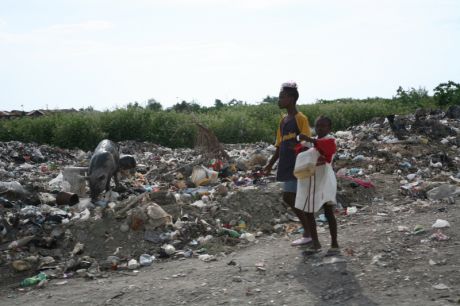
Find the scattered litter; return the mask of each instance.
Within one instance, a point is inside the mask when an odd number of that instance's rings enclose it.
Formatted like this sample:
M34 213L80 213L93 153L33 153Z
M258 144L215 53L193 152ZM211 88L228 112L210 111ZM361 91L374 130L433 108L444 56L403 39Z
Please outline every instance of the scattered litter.
M185 260L196 256L205 263L221 257L216 250L231 248L242 243L263 241L264 237L292 235L302 233L297 217L282 205L281 186L272 175L263 176L262 169L277 148L264 143L227 145L219 145L219 154L213 157L210 151L183 148L172 149L145 142L126 141L115 144L119 147L121 172L119 186L112 181L102 189L99 199L91 199L89 185L87 181L90 159L94 153L12 141L0 143L0 237L2 244L0 262L13 271L26 271L32 276L40 270L48 272L51 278L66 278L81 276L89 279L100 278L103 270L134 270L160 260ZM397 135L388 122L378 119L334 133L338 144L336 162L338 183L336 211L340 227L369 221L361 219L372 214L370 221L378 223L386 222L398 215L430 210L444 212L460 193L460 183L457 132L460 127L456 119L447 119L439 115L426 115L426 120L417 121L414 115L397 116L406 122L407 129L404 135ZM434 247L441 245L438 241L450 244L449 237L438 229L449 227L449 221L438 219L433 225L435 232L428 234L427 222L415 226L404 218L405 224L381 232L390 239L413 239ZM385 186L378 175L391 175L400 182L397 197L384 199L379 193ZM378 267L391 266L393 253L382 250L380 254L370 254L372 264ZM362 250L346 248L343 254L354 260L362 259ZM345 262L340 256L322 260L321 265ZM45 284L47 277L38 280L38 274L30 286ZM428 262L430 266L443 264L435 257ZM261 272L266 270L264 263L258 263L255 268ZM318 227L318 233L328 232L327 225ZM326 217L322 214L317 217L319 222L326 223ZM357 214L359 209L359 214L349 218L340 216ZM443 145L443 152L439 152L439 145Z
M206 262L216 261L217 260L215 256L213 255L205 254L201 254L203 255L199 255L198 258L200 260Z
M409 228L406 226L398 226L397 228L398 232L409 232Z
M446 290L451 289L448 286L442 283L438 283L440 284L433 285L433 288L437 290Z
M356 214L358 210L357 207L353 207L355 206L351 207L347 207L346 210L346 215L351 215Z
M141 266L150 266L153 262L155 259L155 257L148 254L142 254L139 259L139 262Z
M441 228L450 227L450 225L448 221L441 219L437 219L435 223L431 226L434 228Z
M23 287L28 287L38 285L39 283L44 281L47 280L47 276L45 273L41 272L39 274L33 277L31 277L27 278L20 282L20 286Z
M445 198L452 197L456 196L460 194L460 187L454 185L444 184L440 186L432 189L433 190L428 191L427 194L428 198L432 200L439 200Z
M130 261L129 259L128 265L128 269L133 270L138 269L140 265L138 261L135 259L131 259Z
M449 237L441 232L441 230L438 230L438 231L430 236L430 239L438 241L445 241L449 240Z

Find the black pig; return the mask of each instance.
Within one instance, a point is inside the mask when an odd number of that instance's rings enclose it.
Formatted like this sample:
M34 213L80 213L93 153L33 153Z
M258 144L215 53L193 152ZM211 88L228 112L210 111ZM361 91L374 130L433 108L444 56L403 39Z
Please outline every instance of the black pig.
M117 174L119 167L119 153L117 145L113 142L107 139L101 141L96 148L91 159L89 168L88 177L91 196L92 201L96 200L100 193L105 190L110 190L110 181L113 176L117 188L119 185Z

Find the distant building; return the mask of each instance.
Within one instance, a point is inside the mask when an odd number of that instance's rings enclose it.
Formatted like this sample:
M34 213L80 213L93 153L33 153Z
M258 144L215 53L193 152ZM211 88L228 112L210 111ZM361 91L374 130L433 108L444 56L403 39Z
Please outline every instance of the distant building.
M9 119L20 118L26 116L30 118L35 118L44 116L49 115L61 113L74 113L78 112L76 109L72 108L70 109L61 109L45 110L43 109L33 110L29 112L22 111L18 110L6 111L0 111L0 119Z
M33 110L35 111L28 112L26 115L26 116L31 117L40 117L46 115L46 113L40 110Z
M70 109L60 109L46 110L46 113L50 114L63 113L70 113L79 112L76 109L72 108Z
M18 118L23 117L26 113L23 111L17 110L13 110L8 113L10 113L9 118L13 119L14 118Z
M72 108L70 109L63 109L57 110L57 112L64 113L71 113L78 112L76 109Z
M0 119L9 119L10 115L10 113L6 111L0 111Z

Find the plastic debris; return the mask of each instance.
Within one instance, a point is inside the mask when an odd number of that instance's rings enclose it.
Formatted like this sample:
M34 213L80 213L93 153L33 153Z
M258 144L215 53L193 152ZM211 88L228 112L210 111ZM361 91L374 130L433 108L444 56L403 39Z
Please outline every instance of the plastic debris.
M357 207L353 207L355 206L351 207L347 207L346 210L346 215L351 215L356 214L358 210Z
M240 235L240 239L247 240L245 241L252 242L256 240L256 239L254 235L250 233L244 233Z
M199 255L198 258L200 260L206 262L216 261L217 260L215 256L213 255L205 254L201 254L203 255Z
M139 264L137 260L135 259L131 259L130 261L129 259L128 265L128 269L133 270L138 269L140 265Z
M46 274L41 272L36 276L24 279L20 284L21 287L28 287L36 285L43 281L44 281L47 279L47 275Z
M438 283L440 284L433 285L433 288L437 290L446 290L451 289L448 286L442 283Z
M450 227L450 225L448 221L441 219L437 219L433 225L431 226L434 228L441 228Z
M153 262L155 259L155 257L151 255L147 254L142 254L139 259L139 262L141 266L150 266Z

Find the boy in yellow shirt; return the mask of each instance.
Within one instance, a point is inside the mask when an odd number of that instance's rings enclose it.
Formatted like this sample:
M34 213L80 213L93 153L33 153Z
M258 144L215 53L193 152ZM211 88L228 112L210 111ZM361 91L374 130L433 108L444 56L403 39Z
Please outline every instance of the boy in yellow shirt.
M297 187L297 179L293 174L296 158L294 147L299 141L299 135L303 135L311 137L311 133L308 118L303 114L297 110L296 105L299 95L297 88L297 84L293 82L283 83L280 91L278 105L280 109L287 109L287 114L281 120L278 126L276 141L276 151L271 159L265 168L265 173L269 175L274 164L279 158L277 176L277 180L283 182L283 199L292 209L299 219L304 229L303 237L292 242L292 246L305 245L312 242L305 213L301 210L295 208L295 203Z

